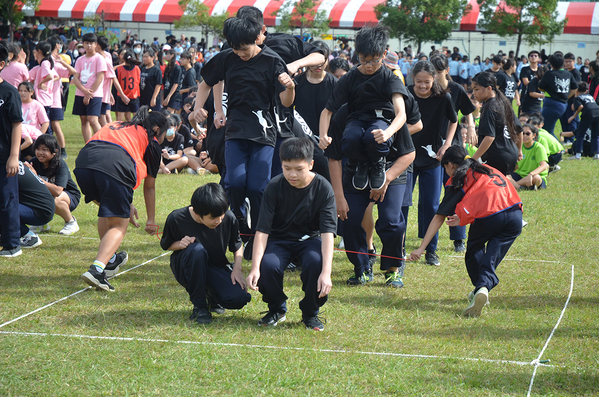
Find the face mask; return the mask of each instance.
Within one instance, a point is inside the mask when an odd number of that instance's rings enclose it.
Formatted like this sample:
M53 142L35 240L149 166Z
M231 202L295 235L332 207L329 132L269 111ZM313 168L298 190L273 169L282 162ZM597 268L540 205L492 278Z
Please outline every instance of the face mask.
M166 136L170 136L169 137L174 135L175 134L175 130L173 128L169 128L166 133Z
M58 52L61 53L63 48L62 44L61 46L60 44L58 47Z
M478 65L479 62L478 61L474 61L474 64L477 65Z
M141 52L141 48L137 47L135 49L134 47L134 51L136 54L140 54Z

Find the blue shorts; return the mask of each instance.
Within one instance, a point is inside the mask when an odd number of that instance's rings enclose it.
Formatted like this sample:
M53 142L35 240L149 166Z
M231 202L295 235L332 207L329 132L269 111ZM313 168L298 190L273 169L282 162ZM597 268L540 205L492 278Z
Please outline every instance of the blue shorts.
M133 189L119 182L110 176L99 171L81 168L75 168L74 171L80 190L85 196L85 203L95 201L99 203L98 217L106 218L111 217L130 218L130 208L133 198Z
M75 102L74 100L73 110L72 114L82 116L93 116L100 117L101 113L102 99L101 97L95 97L91 99L88 105L84 105L84 97L79 96L75 96Z
M71 193L65 190L64 191L69 198L70 200L69 211L72 212L76 209L79 203L79 198L74 197Z
M171 97L171 99L167 106L169 108L171 108L175 110L179 110L182 108L182 104L181 100L177 99L178 100L173 100Z
M62 108L51 108L49 113L49 117L50 121L60 121L64 120L64 112Z
M101 115L105 115L107 111L110 111L111 109L111 105L110 103L106 103L102 102L101 109Z
M115 104L116 112L130 112L134 114L139 110L139 98L133 99L127 104L126 104L122 101L120 97L115 98Z

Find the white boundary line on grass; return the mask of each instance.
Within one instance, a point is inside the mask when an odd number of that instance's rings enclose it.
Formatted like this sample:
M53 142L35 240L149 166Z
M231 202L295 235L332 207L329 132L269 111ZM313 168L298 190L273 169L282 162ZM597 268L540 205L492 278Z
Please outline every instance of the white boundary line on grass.
M263 345L232 343L193 341L141 338L105 336L48 333L13 331L0 331L1 335L29 336L52 337L104 340L136 342L165 343L199 345L221 347L237 347L255 349L285 350L324 353L334 353L379 356L387 356L407 358L435 359L468 361L492 363L497 364L508 364L522 366L534 365L530 362L509 360L444 356L380 352L360 351L340 349L323 349L285 346ZM555 367L561 367L556 365L537 363L538 366Z
M41 311L58 303L66 300L70 298L87 290L93 288L90 286L87 287L60 299L57 300L16 318L6 322L0 325L0 329L1 328ZM151 259L136 266L130 268L124 271L119 273L112 278L117 277L128 272L137 268L145 265L159 258L169 254L169 251L162 254Z
M537 359L533 360L531 363L534 367L533 373L530 382L528 390L527 397L531 395L532 388L538 367L542 365L540 361L548 345L560 323L564 315L572 295L573 290L574 286L574 264L571 267L571 281L569 294L558 320L550 334Z

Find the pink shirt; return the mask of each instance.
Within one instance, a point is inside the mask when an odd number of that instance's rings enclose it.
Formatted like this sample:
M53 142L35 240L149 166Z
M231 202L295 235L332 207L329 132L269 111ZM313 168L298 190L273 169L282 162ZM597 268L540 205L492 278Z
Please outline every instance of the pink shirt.
M4 67L4 69L0 72L0 77L18 89L18 86L21 82L29 80L29 72L26 65L19 62L14 61Z
M107 65L103 56L97 53L88 58L87 54L78 58L75 65L76 70L79 74L79 78L84 87L90 90L97 78L97 73L103 72L107 72ZM103 86L101 83L94 93L94 97L103 97ZM78 87L75 95L78 96L84 97L85 95Z
M103 86L103 96L102 103L110 103L111 93L111 79L116 77L113 66L112 57L108 52L104 52L106 62L107 66L107 70L104 77Z
M40 102L36 100L32 100L32 102L22 104L23 120L23 124L29 125L41 130L41 125L49 121L46 111L44 107Z
M61 79L54 82L53 91L53 102L50 108L58 108L62 109L62 97L61 95L62 83ZM67 68L66 68L61 64L55 61L55 66L54 70L58 75L59 77L64 78L68 78L70 74Z
M29 81L32 83L34 83L40 68L39 64L38 66L33 67L30 71L29 69Z
M53 102L54 76L56 76L56 72L51 67L50 62L46 60L42 62L37 72L35 79L34 86L35 90L36 98L43 106L48 107L52 106ZM52 78L44 83L47 87L45 90L40 88L39 86L42 81L46 76L50 76Z
M34 141L40 136L42 135L42 132L38 129L33 126L25 124L21 124L22 132L22 137L23 139L28 136Z

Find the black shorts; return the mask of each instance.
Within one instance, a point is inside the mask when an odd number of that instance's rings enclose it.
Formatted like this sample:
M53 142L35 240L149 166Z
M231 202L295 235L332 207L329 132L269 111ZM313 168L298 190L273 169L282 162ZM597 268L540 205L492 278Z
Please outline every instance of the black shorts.
M74 100L73 110L72 114L82 116L95 116L100 117L101 113L102 97L95 97L91 99L88 105L84 105L84 97L79 96L75 96L75 102Z
M49 114L49 120L52 121L60 121L64 120L64 112L62 108L51 108Z
M118 98L115 98L115 104L116 112L130 112L135 114L139 109L139 98L133 99L127 104L126 104L122 101L120 97L116 97Z
M75 168L74 173L81 191L85 196L85 203L93 201L100 203L98 213L98 217L109 217L130 218L130 208L133 198L133 189L119 182L110 176L99 171L82 168Z
M101 115L105 115L107 111L110 111L111 109L111 105L110 103L106 103L102 102L101 111Z
M173 98L172 97L167 106L167 107L176 110L176 111L181 109L182 107L182 103L179 95L179 98L175 99Z
M70 200L69 211L72 212L77 208L80 199L74 196L69 191L65 190L63 191L66 193Z

